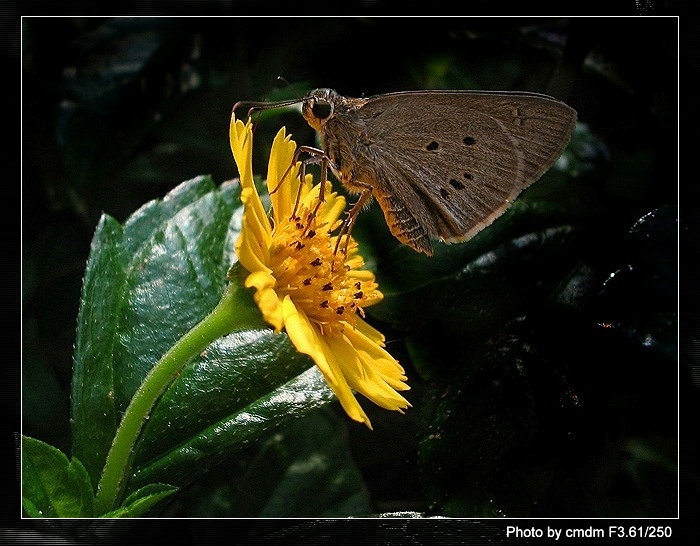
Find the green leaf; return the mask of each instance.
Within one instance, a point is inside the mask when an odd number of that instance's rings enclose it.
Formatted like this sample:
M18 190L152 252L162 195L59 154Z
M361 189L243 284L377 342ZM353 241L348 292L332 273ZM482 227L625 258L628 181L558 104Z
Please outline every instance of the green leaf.
M104 515L103 517L138 517L142 516L165 499L169 497L179 489L168 484L154 483L139 489L126 498L121 507Z
M93 239L91 255L84 280L79 313L74 358L71 404L71 416L73 427L73 453L83 461L95 487L118 422L118 411L115 404L113 359L117 333L117 318L111 314L116 307L123 291L125 276L123 270L114 266L124 261L116 241L122 234L121 227L111 218L103 217Z
M22 436L22 485L23 505L27 514L33 517L92 517L94 495L86 469L80 461L74 457L70 460L58 449L31 437Z
M213 344L204 361L187 370L165 396L144 433L143 446L137 455L136 471L130 487L139 487L147 483L166 480L177 485L185 485L203 474L210 468L255 441L266 438L280 426L332 401L334 397L317 368L308 369L309 361L296 353L286 337L263 331L233 334L218 344ZM249 360L240 357L246 351L251 352ZM248 336L256 337L257 341L241 341ZM280 383L285 377L291 377L287 382ZM195 398L186 401L188 394Z
M76 337L72 391L73 453L84 462L95 486L120 418L134 392L152 366L169 347L212 309L223 291L226 271L234 259L232 237L236 221L232 219L237 188L232 183L217 189L209 177L198 177L175 188L162 200L147 203L127 220L123 226L108 216L103 216L94 236L84 278Z
M214 470L210 475L188 488L188 492L178 498L178 505L192 517L326 517L347 517L370 513L372 509L369 493L361 473L352 457L347 435L348 422L345 416L326 408L290 424L251 448L250 452L227 461Z
M419 464L428 502L448 517L526 517L534 504L538 502L550 483L556 458L566 441L565 435L558 436L551 422L565 412L560 401L565 399L566 385L555 365L542 356L538 339L529 332L530 324L526 321L516 321L493 333L482 345L454 355L456 371L448 377L432 383L422 401ZM548 435L555 436L555 440L549 440Z
M338 433L345 426L344 416L339 417L329 412L317 412L295 427L291 427L283 434L276 435L268 445L275 455L267 460L271 464L283 463L284 475L275 484L275 488L258 517L345 517L371 512L370 497L362 476L352 460L346 436ZM263 478L262 468L258 467L257 477Z
M561 225L502 239L476 256L474 250L483 250L482 241L475 241L474 245L436 249L436 255L432 259L406 254L391 274L383 302L369 309L372 316L387 322L404 331L422 331L429 327L445 334L478 336L495 325L519 315L527 306L545 299L576 263L575 246L576 231L569 225Z

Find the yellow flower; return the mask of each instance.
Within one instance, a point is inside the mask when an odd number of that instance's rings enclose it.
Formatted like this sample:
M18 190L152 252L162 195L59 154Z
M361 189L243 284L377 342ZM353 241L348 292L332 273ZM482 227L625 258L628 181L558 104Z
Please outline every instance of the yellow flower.
M244 286L255 289L254 298L265 320L277 331L285 330L297 350L312 357L349 417L372 428L370 421L352 392L359 392L380 407L401 412L411 405L396 391L409 390L403 368L384 348L385 336L363 320L365 308L383 299L372 272L362 269L364 261L354 240L343 241L336 253L338 238L330 233L339 227L346 203L342 196L332 191L330 182L326 182L324 201L319 201L320 184L314 186L311 174L301 181L299 162L284 176L293 160L296 145L282 127L274 140L270 154L267 183L272 209L269 217L253 182L252 159L252 130L250 122L246 124L232 116L230 128L230 145L240 174L241 194L244 210L241 232L235 246L240 263L249 273Z

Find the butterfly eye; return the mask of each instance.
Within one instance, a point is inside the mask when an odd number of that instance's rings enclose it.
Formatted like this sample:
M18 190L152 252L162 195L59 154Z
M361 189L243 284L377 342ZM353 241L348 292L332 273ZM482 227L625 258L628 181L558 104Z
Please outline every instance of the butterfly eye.
M332 111L332 107L330 103L326 101L316 101L312 106L311 111L313 115L316 119L326 119L331 115Z

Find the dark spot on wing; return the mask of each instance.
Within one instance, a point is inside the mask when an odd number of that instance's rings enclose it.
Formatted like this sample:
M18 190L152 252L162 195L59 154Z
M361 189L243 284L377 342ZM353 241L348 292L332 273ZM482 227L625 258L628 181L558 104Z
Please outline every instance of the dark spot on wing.
M473 137L469 136L465 136L463 139L464 144L468 146L474 145L476 141Z
M447 199L449 195L449 194L448 190L444 188L440 188L440 193L443 198Z
M464 184L459 181L455 179L450 179L449 182L451 186L458 190L461 190L465 188Z
M433 151L437 149L438 149L439 145L438 142L434 141L431 141L426 147L427 150L429 151Z

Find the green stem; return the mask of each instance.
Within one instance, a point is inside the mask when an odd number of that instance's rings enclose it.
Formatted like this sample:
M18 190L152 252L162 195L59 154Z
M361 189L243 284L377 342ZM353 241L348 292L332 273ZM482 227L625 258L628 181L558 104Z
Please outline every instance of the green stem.
M144 424L157 400L190 360L217 339L241 327L249 318L236 303L241 291L237 283L231 282L224 295L212 312L180 339L176 343L153 367L134 395L121 421L108 454L98 487L95 502L95 514L102 515L114 509L122 494L130 471L134 447Z

